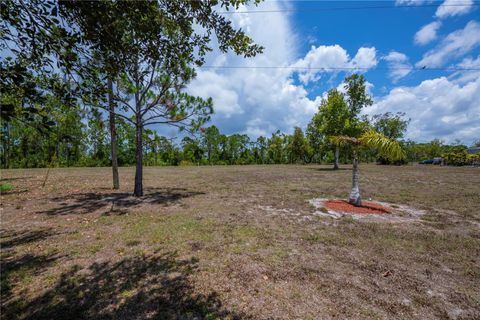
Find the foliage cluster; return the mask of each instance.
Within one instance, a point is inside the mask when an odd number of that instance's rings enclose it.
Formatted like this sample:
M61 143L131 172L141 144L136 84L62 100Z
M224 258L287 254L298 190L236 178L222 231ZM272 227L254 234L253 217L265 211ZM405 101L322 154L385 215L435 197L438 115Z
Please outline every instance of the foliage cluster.
M444 161L444 164L449 165L457 166L470 165L480 165L480 153L473 154L469 154L462 146L458 146L457 147L453 147L450 151L442 154L442 157Z

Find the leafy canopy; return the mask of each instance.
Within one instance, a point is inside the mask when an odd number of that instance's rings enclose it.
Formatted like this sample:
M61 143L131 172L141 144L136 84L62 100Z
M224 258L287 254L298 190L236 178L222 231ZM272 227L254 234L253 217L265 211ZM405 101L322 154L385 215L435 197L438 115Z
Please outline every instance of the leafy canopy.
M399 113L393 114L390 112L386 112L386 113L374 115L372 120L374 129L389 138L395 139L399 139L403 138L405 132L410 121L410 119L404 119L405 113L397 112Z

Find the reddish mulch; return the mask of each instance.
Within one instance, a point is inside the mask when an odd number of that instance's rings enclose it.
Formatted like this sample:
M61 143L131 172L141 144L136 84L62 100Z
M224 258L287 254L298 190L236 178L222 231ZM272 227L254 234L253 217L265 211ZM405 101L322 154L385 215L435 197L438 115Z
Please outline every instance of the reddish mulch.
M350 204L346 201L340 200L329 200L324 202L324 206L328 209L339 212L359 214L384 214L392 212L387 208L381 205L375 203L367 202L362 202L362 207L357 207Z

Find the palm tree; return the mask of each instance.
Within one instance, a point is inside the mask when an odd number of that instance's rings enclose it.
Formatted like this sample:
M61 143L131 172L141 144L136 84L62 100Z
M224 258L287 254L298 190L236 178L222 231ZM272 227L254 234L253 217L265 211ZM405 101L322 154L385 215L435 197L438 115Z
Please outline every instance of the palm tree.
M370 129L361 134L359 137L339 136L335 136L331 137L332 142L338 146L343 145L364 146L368 148L376 149L381 156L392 161L403 159L405 155L399 143L395 140L388 138L382 134ZM356 151L354 147L353 156L352 184L352 188L349 199L349 203L355 206L362 206L362 204L359 186L359 177L358 160Z

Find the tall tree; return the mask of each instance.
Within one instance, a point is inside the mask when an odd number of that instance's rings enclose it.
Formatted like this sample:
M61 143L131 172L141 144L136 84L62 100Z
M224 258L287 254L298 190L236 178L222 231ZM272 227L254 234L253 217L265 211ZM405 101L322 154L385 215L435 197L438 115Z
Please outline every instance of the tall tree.
M323 157L323 153L325 145L326 145L325 140L326 140L320 130L320 125L318 122L319 118L314 116L308 125L306 131L306 135L311 152L310 162L316 163L320 163Z
M268 159L267 160L268 155L267 153L268 147L267 138L261 136L260 135L255 142L254 146L255 154L254 158L255 158L257 164L266 164Z
M215 126L211 126L203 130L203 139L202 143L205 150L207 154L207 160L209 164L214 164L219 161L220 155L219 147L220 143L220 134L219 129Z
M290 154L290 163L306 163L306 158L309 152L308 140L306 140L302 130L298 127L294 127L294 132L289 143L288 147Z
M108 158L107 137L107 133L104 120L101 112L96 109L92 109L88 121L88 136L89 144L91 151L91 157L94 162L93 165L98 166L102 166L107 165L106 160Z
M319 111L314 115L310 125L310 131L312 135L314 134L319 135L325 139L330 136L346 135L346 129L351 125L351 113L348 107L343 94L337 90L334 89L329 91L326 99L323 99L319 107ZM340 145L334 145L335 149L335 154L334 169L339 169L339 161ZM330 141L325 140L325 144Z
M284 145L285 141L285 136L278 129L276 132L272 134L271 138L269 138L267 143L268 147L268 153L269 163L278 164L285 163L285 149Z
M95 15L96 25L90 25L92 13L98 11L97 5L102 8L103 3L76 3L72 8L84 33L91 34L92 27L98 28L116 36L112 42L116 48L106 47L113 53L120 51L124 53L123 66L125 70L121 74L114 89L113 99L125 110L115 114L131 122L136 126L136 168L134 196L143 196L143 176L142 133L145 126L156 124L171 124L181 129L196 130L208 119L212 109L212 101L189 96L183 92L184 87L195 75L192 65L202 65L204 55L211 50L210 41L215 33L221 51L231 50L246 57L254 56L262 51L243 31L234 29L230 21L216 11L215 7L219 4L227 10L249 1L200 2L196 1L155 1L116 2L110 3L108 9L113 13L106 15Z
M203 156L204 150L201 148L200 143L197 139L193 138L187 136L182 139L183 159L195 164L200 165L203 158Z

